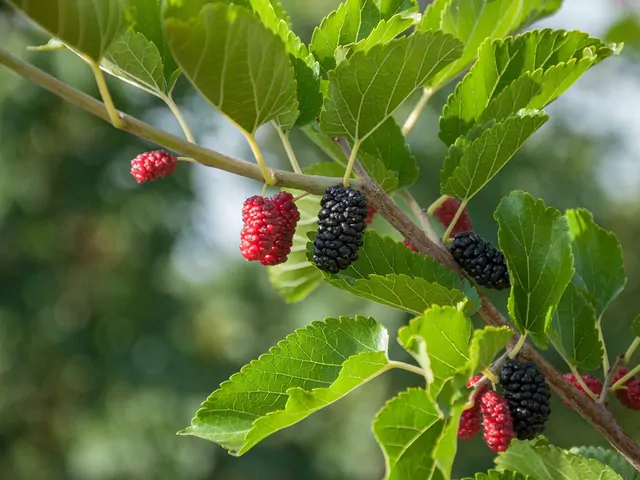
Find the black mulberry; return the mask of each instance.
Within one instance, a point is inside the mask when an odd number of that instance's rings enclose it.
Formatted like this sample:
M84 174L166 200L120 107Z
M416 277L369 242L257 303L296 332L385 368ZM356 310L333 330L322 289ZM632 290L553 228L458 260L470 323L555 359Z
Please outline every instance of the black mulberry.
M366 225L365 220L368 214L366 198L361 192L341 185L337 185L328 188L321 200L321 209L318 215L318 229L314 244L314 250L313 261L319 269L334 274L347 267L358 258L358 250L363 244L363 238Z
M517 438L521 440L532 439L543 432L551 411L549 403L550 395L550 389L544 377L533 362L523 362L513 359L506 362L500 372L500 383L504 390L504 396L508 402L512 418L514 430Z
M455 235L450 251L456 263L480 285L498 290L506 289L510 287L509 275L503 253L489 242L482 239L475 232L461 232Z

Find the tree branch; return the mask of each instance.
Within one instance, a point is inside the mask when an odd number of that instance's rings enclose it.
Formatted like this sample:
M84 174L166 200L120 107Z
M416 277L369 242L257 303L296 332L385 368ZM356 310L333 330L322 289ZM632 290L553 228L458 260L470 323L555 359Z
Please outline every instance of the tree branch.
M526 343L519 354L523 357L535 362L556 394L599 431L636 469L640 471L640 447L626 434L603 404L595 403L565 380L543 356ZM123 129L140 137L195 159L202 164L261 181L263 177L257 165L197 146L119 112L118 116L123 122ZM464 274L445 249L432 241L395 203L375 182L365 179L351 181L349 185L362 191L379 213L421 253L429 255L460 275ZM64 83L0 48L0 62L15 72L75 105L108 122L109 117L104 104ZM323 192L330 186L338 184L343 179L303 175L282 171L274 170L275 184L319 194ZM480 291L481 305L477 315L488 325L497 326L511 326L498 310Z
M119 111L117 116L123 121L122 129L137 136L176 152L194 159L200 164L264 182L263 176L258 165L222 154L191 143L145 123ZM80 108L110 123L109 115L103 103L84 93L66 84L6 51L0 48L0 64L4 65L18 74ZM274 169L270 169L276 180L276 185L302 190L316 194L323 194L328 187L341 183L343 179L327 177L304 175ZM359 181L355 180L351 182L354 188L359 188Z

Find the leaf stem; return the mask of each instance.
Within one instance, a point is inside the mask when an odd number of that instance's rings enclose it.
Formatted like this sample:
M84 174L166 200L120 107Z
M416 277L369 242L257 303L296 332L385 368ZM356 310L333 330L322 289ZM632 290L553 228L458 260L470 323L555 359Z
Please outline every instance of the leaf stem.
M442 195L428 207L427 211L427 215L430 217L434 215L435 210L441 206L441 205L450 197L446 195Z
M303 198L307 196L312 195L310 193L306 192L294 197L293 201L294 203Z
M402 131L405 136L412 130L428 102L430 98L434 92L431 88L424 88L420 99L410 114L402 127Z
M389 361L390 368L402 369L419 375L423 377L425 376L424 370L422 368L404 362L396 361Z
M178 161L183 161L193 163L198 163L196 160L190 157L183 156L179 156L177 157L176 157Z
M466 199L461 202L461 203L454 217L443 235L443 243L446 243L450 236L451 232L456 225L461 216L465 209L468 202L468 200Z
M631 344L625 353L624 356L623 364L626 365L629 363L638 346L640 346L640 338L636 337Z
M261 151L257 143L254 135L241 130L244 134L251 148L261 172L264 179L265 185L272 186L276 185L276 180L274 176L267 166L265 162Z
M108 114L110 121L115 128L119 129L123 129L124 125L113 102L111 95L107 86L105 78L102 71L99 66L100 65L93 60L83 57L90 66L92 70L101 96Z
M602 345L603 349L603 357L602 359L604 376L606 377L610 369L610 364L607 350L603 334L602 325L601 321L602 317L601 316L598 318L597 325L598 335Z
M581 375L577 369L574 365L569 365L570 368L575 378L583 390L593 401L597 401L598 397L595 393L591 391L584 381Z
M612 367L605 378L604 386L601 393L598 399L598 403L605 403L607 395L611 389L612 384L616 374L624 361L624 355L619 355L616 359Z
M357 140L354 144L352 148L351 153L349 157L347 166L343 180L343 185L348 188L350 184L350 180L357 157L357 153L361 145L361 140Z
M623 387L625 383L636 375L640 372L640 365L638 365L631 370L617 381L616 381L610 389L614 391L619 389Z
M295 173L301 174L302 172L293 149L289 140L289 135L283 131L281 127L274 122L275 129L278 133L290 162L293 169Z
M524 334L521 334L515 346L509 351L508 355L510 359L514 359L518 354L521 350L524 345L528 335L528 331L525 331Z
M413 214L419 222L423 230L433 242L439 243L440 240L425 210L421 208L414 196L407 190L404 193L404 197L408 204Z
M196 143L193 135L185 119L171 95L163 95L161 98L167 105L171 111L178 122L185 136L190 143Z

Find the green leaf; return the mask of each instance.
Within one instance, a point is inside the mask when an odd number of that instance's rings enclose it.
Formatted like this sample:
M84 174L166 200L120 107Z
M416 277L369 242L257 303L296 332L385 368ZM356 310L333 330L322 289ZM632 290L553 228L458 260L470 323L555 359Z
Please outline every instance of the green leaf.
M490 470L486 473L478 473L473 477L468 477L462 480L529 480L533 480L533 477L525 476L519 473L511 471L504 471Z
M365 152L371 155L380 161L385 167L389 171L398 179L398 187L407 187L413 185L418 178L419 174L419 169L416 159L407 143L401 128L394 118L389 118L381 125L363 142L359 152ZM363 165L368 172L373 178L374 172L368 165ZM363 157L362 153L359 153L359 159Z
M477 310L480 304L475 288L456 274L432 258L413 252L402 243L381 235L369 229L365 234L364 245L359 249L359 258L347 268L334 275L323 272L324 279L330 284L358 296L419 315L432 305L449 305L461 308L471 314ZM310 241L307 247L308 255L312 255L313 245Z
M624 270L621 246L615 234L600 227L595 223L590 212L583 209L569 210L565 214L569 228L575 260L576 275L574 281L579 288L587 297L594 307L596 316L599 318L613 300L621 293L627 281Z
M387 357L388 333L384 327L371 318L359 317L352 318L327 319L323 322L314 322L309 326L290 335L266 354L248 364L210 395L192 421L191 426L178 433L186 435L194 435L219 444L234 454L241 456L263 439L277 431L296 423L318 410L336 401L354 389L374 378L387 368L389 362Z
M348 138L355 144L363 141L388 120L401 103L440 70L459 56L462 45L453 37L437 32L425 32L394 40L384 45L377 45L367 51L356 51L351 58L342 62L329 76L329 90L321 117L321 127L328 135Z
M206 99L248 134L252 134L263 124L272 120L287 118L288 122L281 123L284 128L296 121L298 109L296 83L290 59L282 40L249 11L241 7L216 3L204 5L196 17L185 20L182 12L170 8L166 11L177 16L167 16L164 22L165 34L177 61L185 75Z
M408 28L415 23L419 8L417 0L347 0L334 11L328 15L314 31L310 45L310 49L319 62L325 75L336 67L336 50L340 47L361 42L371 35L371 39L367 41L366 45L362 44L360 48L369 48L376 40L380 43L389 38L392 32L402 33L401 26Z
M412 388L400 394L391 400L387 404L378 414L373 424L373 431L385 457L386 475L385 480L424 480L443 477L435 476L435 472L437 467L435 458L438 446L447 426L444 416L435 403L431 400L423 389Z
M137 32L133 29L128 29L124 34L114 41L101 63L103 70L117 77L154 95L163 96L170 92L169 79L165 79L163 61L156 45L148 40L143 34ZM178 75L176 75L173 84Z
M487 39L495 39L503 37L536 20L553 13L561 6L563 0L435 0L425 14L419 29L424 30L439 29L460 39L465 45L464 51L460 58L437 75L432 85L438 87L459 73L476 58L478 47Z
M119 0L102 0L98 2L83 0L12 0L8 2L21 11L54 37L60 40L70 48L96 62L100 61L112 42L125 28L124 9Z
M454 388L462 387L470 377L469 367L471 362L469 345L473 329L471 322L463 313L452 307L441 307L436 305L425 311L424 315L414 318L409 324L398 331L398 341L418 362L427 373L428 387L428 392L431 398L437 398L445 383L455 379Z
M546 441L537 440L527 441L513 440L507 451L499 453L495 461L498 469L514 471L531 476L537 480L556 480L560 478L567 480L624 480L613 469L595 460L572 454L554 446L546 445Z
M596 369L600 367L604 353L597 326L597 320L594 309L589 302L573 283L569 283L564 293L553 317L552 324L549 334L550 340L566 360L574 367L586 370Z
M588 69L610 55L616 54L619 50L615 45L606 45L582 32L544 29L544 30L527 32L516 37L486 42L479 49L478 60L457 87L454 94L449 97L440 121L440 138L448 145L453 144L458 137L463 136L476 125L481 125L494 118L498 121L523 109L541 109L557 98L573 84Z
M385 44L392 40L412 26L416 24L420 19L420 14L409 15L403 14L396 14L387 20L382 19L369 35L368 37L356 43L349 49L350 53L360 50L366 51L378 44Z
M463 138L450 149L449 154L445 160L443 169L441 173L441 194L469 200L477 193L502 169L529 137L541 127L549 118L545 113L537 111L524 110L483 131L479 138L469 142Z
M473 374L490 367L494 359L499 352L504 349L514 333L509 327L493 327L489 326L475 331L474 330L469 349L470 363L470 373Z
M409 166L410 162L417 163L405 142L401 132L399 142L397 138L392 132L388 138L389 142L385 148L378 148L377 144L372 141L374 137L381 139L387 130L381 128L364 143L371 141L366 149L362 148L359 157L360 162L371 177L387 192L391 192L399 187L399 180L398 175L403 175L404 181L409 180L413 175ZM317 124L313 123L302 127L303 132L320 148L331 158L341 166L346 167L347 159L337 143L318 128ZM388 168L384 162L380 159L381 157L390 164ZM346 168L342 168L342 176Z
M640 473L624 458L618 452L600 447L592 446L583 446L581 447L573 447L568 451L572 454L596 460L601 463L610 467L620 475L624 480L640 480Z
M542 200L536 200L529 194L519 191L515 191L503 199L495 213L495 217L499 224L499 243L506 259L512 285L508 305L508 309L512 320L521 333L528 332L538 347L547 348L547 333L550 327L553 315L562 296L573 275L573 256L571 252L571 241L566 220L558 210L551 207L547 208Z

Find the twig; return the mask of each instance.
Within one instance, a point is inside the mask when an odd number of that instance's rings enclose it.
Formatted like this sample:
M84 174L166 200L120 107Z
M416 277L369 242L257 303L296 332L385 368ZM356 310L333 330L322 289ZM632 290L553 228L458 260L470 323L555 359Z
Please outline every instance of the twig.
M554 392L600 432L608 442L626 458L640 472L640 446L626 434L603 404L594 402L571 385L537 350L525 343L519 355L536 363ZM119 112L118 116L122 121L124 130L186 156L190 156L203 164L261 181L263 177L257 165L227 156L192 144ZM428 238L375 182L366 179L350 180L350 186L361 190L379 213L421 253L429 255L460 275L465 276L446 250ZM17 73L66 100L106 121L110 120L104 105L91 97L61 82L0 48L0 62ZM314 193L323 193L327 188L340 182L337 178L310 176L274 170L276 185L284 186ZM483 293L479 292L481 307L477 313L478 317L488 325L500 327L511 325Z
M122 129L139 137L179 153L184 156L193 158L199 163L203 165L216 168L259 181L264 183L264 178L258 165L250 162L228 156L188 142L183 139L156 128L121 112L117 112L118 118L123 124ZM62 82L50 75L0 48L0 64L4 65L18 74L80 108L105 121L110 122L109 116L103 103L84 93ZM316 194L323 194L328 187L340 183L342 179L329 177L302 175L280 170L271 170L275 177L276 185L305 191ZM351 186L355 188L360 188L360 182L352 179Z
M612 366L605 378L605 380L602 391L598 399L598 403L604 404L608 394L613 384L613 380L619 369L624 363L625 356L624 354L618 356Z

